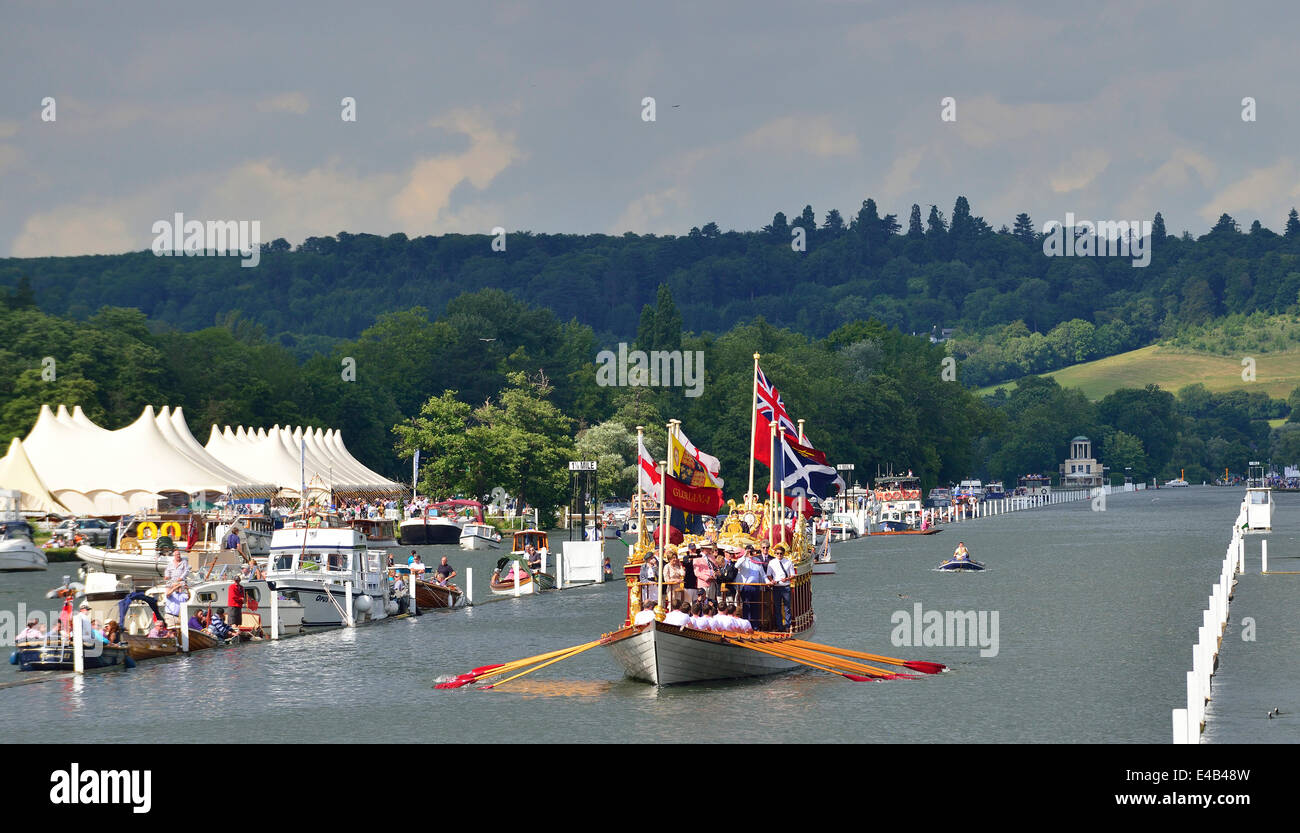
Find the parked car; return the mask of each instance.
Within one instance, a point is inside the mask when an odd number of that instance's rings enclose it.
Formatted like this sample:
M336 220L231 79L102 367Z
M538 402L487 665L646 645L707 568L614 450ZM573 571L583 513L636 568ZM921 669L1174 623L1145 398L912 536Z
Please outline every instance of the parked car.
M77 535L81 535L85 544L106 546L109 542L110 530L110 523L97 518L89 518L85 519L72 519L66 520L56 526L53 531L53 535L59 535L71 542Z

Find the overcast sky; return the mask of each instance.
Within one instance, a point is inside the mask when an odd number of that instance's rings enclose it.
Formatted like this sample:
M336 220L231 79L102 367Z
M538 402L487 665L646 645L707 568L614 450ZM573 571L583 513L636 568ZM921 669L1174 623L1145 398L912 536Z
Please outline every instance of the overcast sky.
M905 222L911 203L937 204L947 216L958 193L995 228L1028 210L1039 228L1050 219L1147 219L1162 210L1171 231L1205 232L1221 212L1280 231L1288 208L1300 202L1300 69L1295 62L1300 6L1294 3L1151 2L1031 3L766 2L545 3L516 0L445 4L355 2L186 4L6 2L0 3L0 255L30 256L117 252L150 248L153 223L182 211L189 219L260 219L263 240L352 232L427 234L508 230L680 234L714 219L725 229L759 229L780 209L793 216L810 202L820 222L831 207L850 217L868 195ZM941 121L941 99L956 99L956 122ZM344 96L356 98L356 122L340 119ZM657 121L643 122L641 100L655 97ZM1241 120L1245 96L1256 99L1257 122ZM42 122L42 98L55 98L56 121Z

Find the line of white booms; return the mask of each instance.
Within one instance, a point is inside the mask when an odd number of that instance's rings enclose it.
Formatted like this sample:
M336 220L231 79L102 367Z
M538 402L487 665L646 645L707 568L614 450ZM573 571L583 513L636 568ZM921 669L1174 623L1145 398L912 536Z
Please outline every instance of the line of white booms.
M1207 606L1203 613L1197 641L1193 648L1192 670L1186 673L1186 708L1172 710L1172 738L1174 744L1198 744L1206 721L1206 704L1210 699L1215 665L1227 621L1233 581L1236 574L1245 572L1245 545L1243 529L1247 521L1247 503L1243 500L1221 568L1219 579L1212 587ZM1261 571L1267 573L1267 540L1261 540Z

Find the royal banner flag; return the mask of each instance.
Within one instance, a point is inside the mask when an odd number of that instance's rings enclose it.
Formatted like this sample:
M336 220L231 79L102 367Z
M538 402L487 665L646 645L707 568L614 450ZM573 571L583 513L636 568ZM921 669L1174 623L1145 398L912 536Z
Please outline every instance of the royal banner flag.
M714 516L718 514L724 504L722 489L708 486L694 486L669 475L665 475L664 500L668 506L680 509L689 514Z
M720 463L718 459L697 449L675 424L669 434L669 445L668 470L671 475L682 481L695 486L705 486L721 488L724 484L720 475Z

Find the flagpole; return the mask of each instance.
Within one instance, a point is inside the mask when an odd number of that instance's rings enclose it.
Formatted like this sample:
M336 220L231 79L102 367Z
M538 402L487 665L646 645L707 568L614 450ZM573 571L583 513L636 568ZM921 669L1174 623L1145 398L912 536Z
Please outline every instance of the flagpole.
M778 428L778 420L774 419L770 424L770 445L771 457L769 491L768 501L769 505L769 546L774 544L775 507L772 502L777 493L775 475L775 470L778 458L776 444ZM781 456L782 464L784 470L783 451Z
M658 596L656 607L656 618L661 622L666 611L663 601L663 587L664 555L667 540L666 521L666 490L667 460L659 462L661 488L660 503L660 522L655 534L658 539L658 563L657 568Z
M644 539L645 533L644 506L644 490L640 488L641 473L640 450L643 444L644 426L636 426L638 442L638 462L637 466L638 474L637 500L638 514L638 543Z
M799 437L799 441L800 445L806 445L804 430L805 419L799 419L798 421ZM801 516L803 515L806 496L801 494L797 509L797 513Z
M758 364L760 355L757 351L753 355L754 364L753 377L753 388L751 398L751 433L748 490L747 497L754 492L754 446L756 439L757 423L756 425L757 407Z

